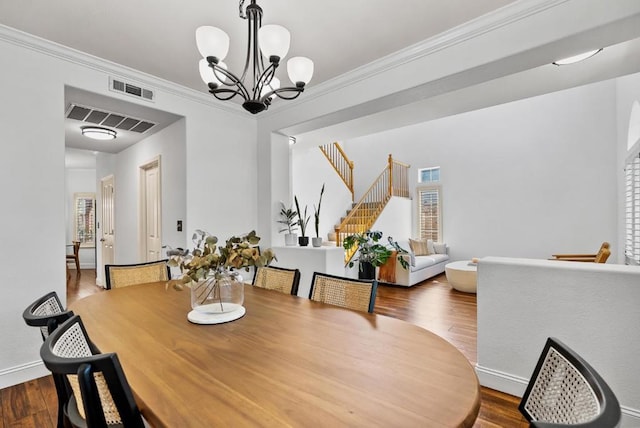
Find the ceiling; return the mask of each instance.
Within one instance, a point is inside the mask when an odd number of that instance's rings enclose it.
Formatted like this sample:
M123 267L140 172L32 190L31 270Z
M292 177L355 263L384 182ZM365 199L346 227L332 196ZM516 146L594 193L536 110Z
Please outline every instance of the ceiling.
M225 61L231 71L239 75L245 59L248 21L238 18L238 0L190 0L187 4L173 0L66 0L62 3L49 0L0 1L0 23L58 43L206 93L207 89L199 77L198 64L200 57L195 44L195 29L202 25L216 26L227 32L231 39L229 54ZM514 1L512 0L381 0L295 0L259 0L258 4L263 8L263 24L281 24L291 31L291 46L288 56L308 56L315 62L315 70L311 85L320 83L468 21ZM281 75L281 82L288 82L287 76Z
M239 18L239 0L190 0L188 8L181 2L169 0L111 0L107 2L96 0L66 0L62 3L48 0L31 0L26 2L0 1L0 23L19 30L205 93L208 89L200 79L197 64L200 58L195 43L195 29L202 25L212 25L223 29L231 38L229 54L225 61L231 71L240 74L245 60L247 33L247 21ZM308 0L259 0L258 4L263 8L263 24L281 24L291 31L291 46L288 56L308 56L315 62L314 74L309 87L331 79L513 2L513 0L406 0L400 3L396 0L376 0L374 7L372 0L325 0L321 2ZM65 111L72 103L158 122L149 132L156 132L179 118L153 109L67 87L65 94ZM116 141L98 142L81 136L80 129L85 123L66 119L66 147L116 153L148 136L119 131ZM280 67L279 76L284 85L288 80L285 67Z
M118 99L69 87L65 87L65 137L66 147L110 153L117 153L145 138L155 133L181 118L181 117L167 112L151 108L140 104L128 103ZM81 134L81 127L99 125L99 123L94 123L68 118L68 114L73 106L90 109L103 113L115 113L123 117L154 124L147 130L140 133L125 129L121 129L118 125L109 127L117 132L117 137L113 140L90 140Z
M190 0L189 5L171 0L109 0L66 0L61 3L48 0L0 1L0 23L71 48L141 71L206 94L206 85L200 80L197 63L200 58L195 43L194 30L201 25L216 25L229 34L231 40L229 54L225 61L232 72L240 74L245 58L247 32L246 21L238 18L238 0ZM264 11L263 24L279 23L290 30L292 39L288 57L301 55L312 58L316 66L309 88L334 78L515 2L511 0L349 0L295 0L257 0ZM332 134L333 138L364 132L356 129L367 126L372 131L382 123L390 128L393 116L399 126L511 100L634 72L629 66L629 52L638 53L638 40L629 48L618 48L623 54L618 56L624 67L607 63L613 55L599 55L593 58L602 63L603 73L570 71L538 67L508 76L510 91L500 90L506 86L496 80L441 96L430 96L406 106L387 110L385 120L380 120L379 113L318 131ZM175 121L180 117L136 104L67 87L65 93L66 106L77 104L158 123L143 135L121 131L115 141L97 143L79 135L82 122L66 119L66 143L71 148L115 153ZM290 129L290 135L304 134L306 129ZM288 82L285 70L279 70L282 83ZM549 73L563 74L561 78L549 78ZM640 71L640 60L630 62ZM395 101L389 97L388 104L393 105Z

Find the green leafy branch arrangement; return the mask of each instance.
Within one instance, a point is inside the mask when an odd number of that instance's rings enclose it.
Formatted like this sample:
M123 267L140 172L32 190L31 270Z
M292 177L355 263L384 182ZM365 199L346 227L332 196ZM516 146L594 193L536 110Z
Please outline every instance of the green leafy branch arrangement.
M239 236L233 236L227 239L224 246L218 246L218 238L203 230L196 230L191 238L194 243L194 250L171 249L166 253L169 257L168 266L179 267L183 275L182 278L169 281L170 285L177 290L182 290L184 286L207 278L212 275L220 275L227 270L242 269L249 271L249 266L265 266L277 259L274 252L269 248L262 251L257 247L260 240L255 231Z

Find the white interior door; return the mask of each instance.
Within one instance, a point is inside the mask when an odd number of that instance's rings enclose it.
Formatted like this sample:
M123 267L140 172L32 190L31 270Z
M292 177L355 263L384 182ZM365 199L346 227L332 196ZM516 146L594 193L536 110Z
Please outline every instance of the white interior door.
M160 164L159 158L141 167L141 219L142 243L144 258L145 261L154 261L162 259L161 200L161 185Z
M115 199L114 188L114 176L109 176L101 180L101 198L102 204L101 208L102 216L102 220L101 229L102 233L100 241L101 241L102 255L102 266L114 263L114 233L115 229L114 224L114 215L115 207L114 203Z

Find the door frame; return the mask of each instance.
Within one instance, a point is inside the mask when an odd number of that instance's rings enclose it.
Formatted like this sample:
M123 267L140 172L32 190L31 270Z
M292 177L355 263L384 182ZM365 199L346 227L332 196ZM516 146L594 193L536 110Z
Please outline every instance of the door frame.
M96 284L99 286L104 286L104 278L103 276L105 263L104 262L104 236L103 238L105 225L104 212L104 197L103 193L104 189L104 182L110 180L112 184L111 211L112 217L111 221L112 221L115 233L115 215L116 210L115 191L115 174L108 174L100 179L100 210L99 212L100 216L97 224L100 234L100 238L96 244ZM113 250L115 262L116 235L113 232L112 241ZM97 255L97 247L100 246L100 256L99 261Z
M139 222L139 257L142 262L146 261L147 257L146 223L147 219L146 213L147 209L146 202L146 192L147 190L145 176L146 172L150 169L157 168L158 173L157 190L157 198L156 202L158 211L159 233L160 242L162 242L162 182L161 155L157 155L150 160L139 166L139 193L138 210L139 214L138 218Z

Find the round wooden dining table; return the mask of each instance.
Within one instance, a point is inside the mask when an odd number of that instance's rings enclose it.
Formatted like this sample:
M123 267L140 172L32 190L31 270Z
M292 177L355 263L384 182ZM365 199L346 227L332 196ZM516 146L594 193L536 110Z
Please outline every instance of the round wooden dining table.
M76 301L69 307L82 318L91 339L102 352L116 352L144 417L155 427L347 427L471 427L480 408L480 386L473 367L458 350L444 339L422 328L400 320L380 315L354 311L247 285L245 289L245 316L235 321L214 325L191 324L186 318L190 308L189 291L176 291L158 282L105 291Z

